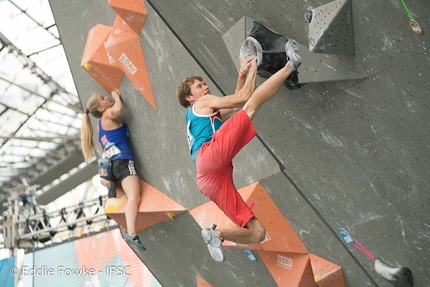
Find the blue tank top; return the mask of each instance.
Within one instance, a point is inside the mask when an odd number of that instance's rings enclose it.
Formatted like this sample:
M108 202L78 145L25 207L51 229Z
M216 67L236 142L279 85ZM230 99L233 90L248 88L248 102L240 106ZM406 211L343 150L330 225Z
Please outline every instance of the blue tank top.
M112 130L107 130L109 131L103 129L101 123L101 119L99 122L99 141L103 148L111 146L113 144L117 145L115 146L122 152L118 155L113 157L114 160L120 159L133 160L134 162L134 157L131 149L129 143L129 132L128 128L125 123L120 127L116 129Z
M187 109L185 117L186 121L187 131L187 135L188 143L191 155L194 162L197 154L202 144L211 140L214 132L218 130L221 126L223 122L222 121L220 112L218 111L208 115L200 115L195 113L193 105L189 105L191 106Z

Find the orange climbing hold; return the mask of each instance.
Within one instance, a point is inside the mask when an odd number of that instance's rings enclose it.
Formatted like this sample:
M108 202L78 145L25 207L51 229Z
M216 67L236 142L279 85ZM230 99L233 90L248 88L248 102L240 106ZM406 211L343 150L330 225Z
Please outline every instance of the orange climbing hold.
M345 285L344 279L343 272L341 267L326 260L310 253L310 260L313 272L315 276L315 280L318 284L318 286L323 287L344 287Z
M301 241L262 185L257 182L238 190L241 196L264 226L266 230L266 238L261 244L242 245L231 242L224 241L223 246L227 247L244 248L256 250L272 276L279 286L318 287L345 287L344 277L340 267L323 259L308 253L307 249ZM190 213L202 228L208 227L215 223L220 228L225 228L235 225L212 201L191 210Z
M86 44L81 62L81 66L105 91L109 93L120 85L124 72L118 67L112 64L113 59L110 58L106 52L104 44L108 38L112 28L98 24L89 31Z
M136 230L137 232L171 218L171 216L176 216L188 210L182 206L147 183L141 180L141 202L138 208L138 212L136 224ZM109 217L117 222L121 226L126 229L125 211L127 204L127 200L121 186L118 182L116 185L117 197L108 199L106 205L105 212ZM121 200L121 205L117 204ZM113 208L113 206L117 206L117 208Z
M246 247L250 249L270 251L290 252L308 254L307 250L290 225L271 198L262 185L257 182L238 190L240 194L246 203L251 207L253 212L266 229L266 239L261 243L247 246L237 244L232 242L224 241L223 247L235 247L242 248ZM211 201L190 211L191 214L200 225L204 228L216 223L219 229L236 225L227 218L223 212Z
M117 16L111 32L105 44L106 51L115 61L117 63L139 91L156 111L156 106L151 84L139 36L121 17Z
M128 1L118 0L109 0L108 3L117 14L113 28L107 27L99 24L90 30L81 64L84 69L109 93L115 88L119 87L124 72L138 90L149 103L155 111L156 105L148 72L139 36L147 16L147 12L143 0Z
M133 29L135 33L139 35L147 17L147 13L145 5L143 0L139 1L110 0L108 0L108 4L117 14L120 17Z
M263 251L259 249L258 253L268 269L272 276L279 286L315 287L319 285L315 282L308 254L300 254L284 252Z
M196 277L197 287L213 287L209 284L204 280L200 277L196 275Z

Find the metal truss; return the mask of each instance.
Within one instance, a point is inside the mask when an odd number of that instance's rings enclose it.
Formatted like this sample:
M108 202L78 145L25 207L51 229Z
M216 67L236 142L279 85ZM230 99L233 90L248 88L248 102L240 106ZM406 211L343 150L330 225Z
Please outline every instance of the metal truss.
M37 204L34 200L31 192L27 192L10 202L8 213L2 220L2 233L4 238L3 247L10 249L18 248L31 249L44 247L47 244L58 243L65 240L69 240L80 237L84 233L90 233L91 226L98 226L98 230L110 228L117 223L112 221L105 215L104 210L106 197L101 196L97 198L84 201L77 204L62 208L58 210L47 212L44 207ZM29 189L36 189L38 186L33 186Z

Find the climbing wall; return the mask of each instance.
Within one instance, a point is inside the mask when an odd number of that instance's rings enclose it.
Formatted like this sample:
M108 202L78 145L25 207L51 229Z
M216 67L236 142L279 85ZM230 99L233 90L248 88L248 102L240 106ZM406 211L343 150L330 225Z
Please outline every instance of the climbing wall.
M131 1L111 0L107 3L117 14L112 27L108 27L98 24L89 31L84 53L82 58L81 65L97 83L109 93L120 86L121 79L124 74L132 81L137 90L141 93L154 109L156 108L152 87L149 77L143 51L140 42L139 35L147 16L146 8L143 1Z
M353 38L346 34L348 49L343 53L326 53L310 49L309 35L318 25L304 19L305 12L325 9L333 1L238 1L166 0L146 1L135 10L123 1L50 1L82 105L94 92L107 93L119 85L125 111L122 118L131 129L131 142L142 183L142 197L149 201L142 204L139 215L142 222L139 234L147 249L144 253L135 252L163 286L302 286L393 286L373 269L374 262L357 249L343 241L337 231L344 227L371 252L393 266L406 265L412 270L416 287L427 284L425 271L430 268L425 250L429 244L428 227L422 218L427 218L430 202L427 187L430 138L427 129L429 123L429 75L428 35L430 4L424 0L407 3L411 14L423 27L424 32L418 36L409 26L410 18L401 1L377 2L350 1L332 9L352 18ZM225 95L232 93L236 86L238 57L232 49L241 45L236 36L245 37L249 27L245 25L250 18L275 32L298 41L303 61L299 77L304 86L294 92L285 88L260 110L253 122L259 135L235 158L235 182L249 205L261 217L268 232L268 238L260 245L244 247L225 242L227 261L219 265L211 259L201 238L201 228L214 223L225 225L232 224L196 189L194 165L188 153L185 131L184 110L178 103L175 94L176 84L191 74L202 75L214 94ZM315 42L328 41L330 30L343 31L344 18L332 14ZM111 200L108 211L123 227L126 199ZM250 251L256 260L250 260Z
M343 274L341 267L310 254L290 225L271 198L262 185L257 182L241 189L239 192L244 200L254 213L266 230L266 238L259 244L243 245L232 242L224 241L223 246L233 248L240 248L249 252L256 251L274 279L279 286L322 286L340 287L345 286ZM210 202L190 211L192 215L202 228L209 226L214 222L218 223L218 228L224 228L236 225L228 219L223 212L220 211L214 203Z

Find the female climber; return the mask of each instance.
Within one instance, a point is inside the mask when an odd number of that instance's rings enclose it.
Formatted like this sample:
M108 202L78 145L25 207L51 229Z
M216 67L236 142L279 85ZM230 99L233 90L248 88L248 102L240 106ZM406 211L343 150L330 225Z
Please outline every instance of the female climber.
M95 147L93 141L93 128L90 121L89 114L90 112L95 118L100 119L97 126L99 143L100 142L104 158L111 158L113 178L108 180L101 178L101 183L108 187L108 197L116 197L115 181L119 181L127 197L127 202L125 214L127 229L124 237L127 242L141 250L146 250L136 233L135 227L140 199L140 180L135 169L134 158L129 142L129 130L125 123L123 123L120 117L123 111L123 106L118 89L111 92L114 102L107 96L99 94L95 94L88 100L82 121L81 136L82 151L87 162L95 155Z

